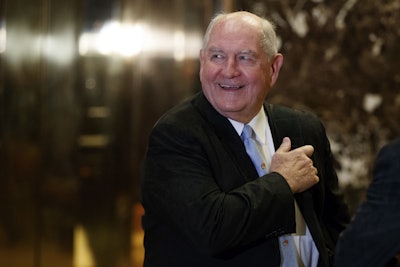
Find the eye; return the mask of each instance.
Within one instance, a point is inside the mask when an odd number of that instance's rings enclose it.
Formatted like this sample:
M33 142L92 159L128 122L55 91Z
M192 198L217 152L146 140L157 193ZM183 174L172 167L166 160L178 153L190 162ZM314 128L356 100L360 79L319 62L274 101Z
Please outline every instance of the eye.
M223 54L219 53L215 53L211 54L211 59L215 59L219 60L224 58Z
M243 61L255 61L255 60L254 56L247 54L242 54L238 56L238 60Z

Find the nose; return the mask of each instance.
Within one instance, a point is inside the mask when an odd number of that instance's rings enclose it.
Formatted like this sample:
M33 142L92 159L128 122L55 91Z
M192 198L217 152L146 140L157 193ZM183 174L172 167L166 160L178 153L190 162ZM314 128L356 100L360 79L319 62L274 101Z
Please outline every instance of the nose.
M238 67L236 58L229 58L224 66L223 73L227 78L233 78L241 74Z

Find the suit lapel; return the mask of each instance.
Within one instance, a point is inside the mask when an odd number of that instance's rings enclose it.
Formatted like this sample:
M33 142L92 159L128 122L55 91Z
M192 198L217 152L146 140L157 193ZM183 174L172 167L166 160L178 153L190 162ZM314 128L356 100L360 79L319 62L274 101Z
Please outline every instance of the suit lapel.
M232 125L227 118L223 116L215 110L205 97L203 93L199 93L193 100L194 105L205 119L206 123L210 126L210 130L215 133L230 156L232 160L235 164L244 178L245 182L258 178L257 170L255 168L251 160L248 156L245 149L244 145L241 139Z
M284 137L288 137L291 139L292 149L305 145L302 129L300 122L292 112L289 117L288 114L289 111L278 106L268 104L264 105L267 111L269 123L271 128L272 136L273 136L275 149L279 147ZM328 260L328 256L320 252L325 252L324 246L324 242L322 238L323 234L319 224L319 221L314 210L314 205L312 193L311 189L295 195L296 200L313 238L316 245L320 253L320 260L327 264Z
M279 106L275 106L270 104L265 105L267 112L268 118L272 134L274 141L275 150L279 148L284 137L290 137L292 145L292 149L294 149L304 145L304 142L301 129L299 122L295 116L285 116L285 111L281 110ZM301 194L296 194L296 199L302 211L307 210L302 207L307 206L312 205L312 197L306 199L303 195L311 192L307 191Z
M275 150L279 147L284 137L290 137L292 145L292 149L304 145L304 142L299 122L296 117L292 116L286 116L284 111L278 106L266 103L265 107L274 142Z

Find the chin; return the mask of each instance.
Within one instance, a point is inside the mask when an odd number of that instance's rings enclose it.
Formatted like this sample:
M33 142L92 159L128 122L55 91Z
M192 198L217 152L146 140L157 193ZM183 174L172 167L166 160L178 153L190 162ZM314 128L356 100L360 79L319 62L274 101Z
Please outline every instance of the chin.
M230 106L232 105L224 106L219 105L219 110L218 108L219 113L223 114L225 116L233 119L234 116L235 118L235 114L240 114L240 113L242 109L236 106Z

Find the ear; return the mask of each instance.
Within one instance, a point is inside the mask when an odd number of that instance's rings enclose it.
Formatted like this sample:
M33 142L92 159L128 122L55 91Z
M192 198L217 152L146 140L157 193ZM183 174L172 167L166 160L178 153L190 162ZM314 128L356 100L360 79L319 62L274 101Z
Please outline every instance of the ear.
M271 60L271 77L270 86L272 87L276 82L278 78L279 74L279 72L283 64L283 55L279 53Z
M201 63L202 62L204 57L204 53L203 49L200 49L199 55L199 59Z
M199 70L200 80L201 80L203 68L204 55L205 57L204 52L202 48L199 53L199 60L200 66Z

